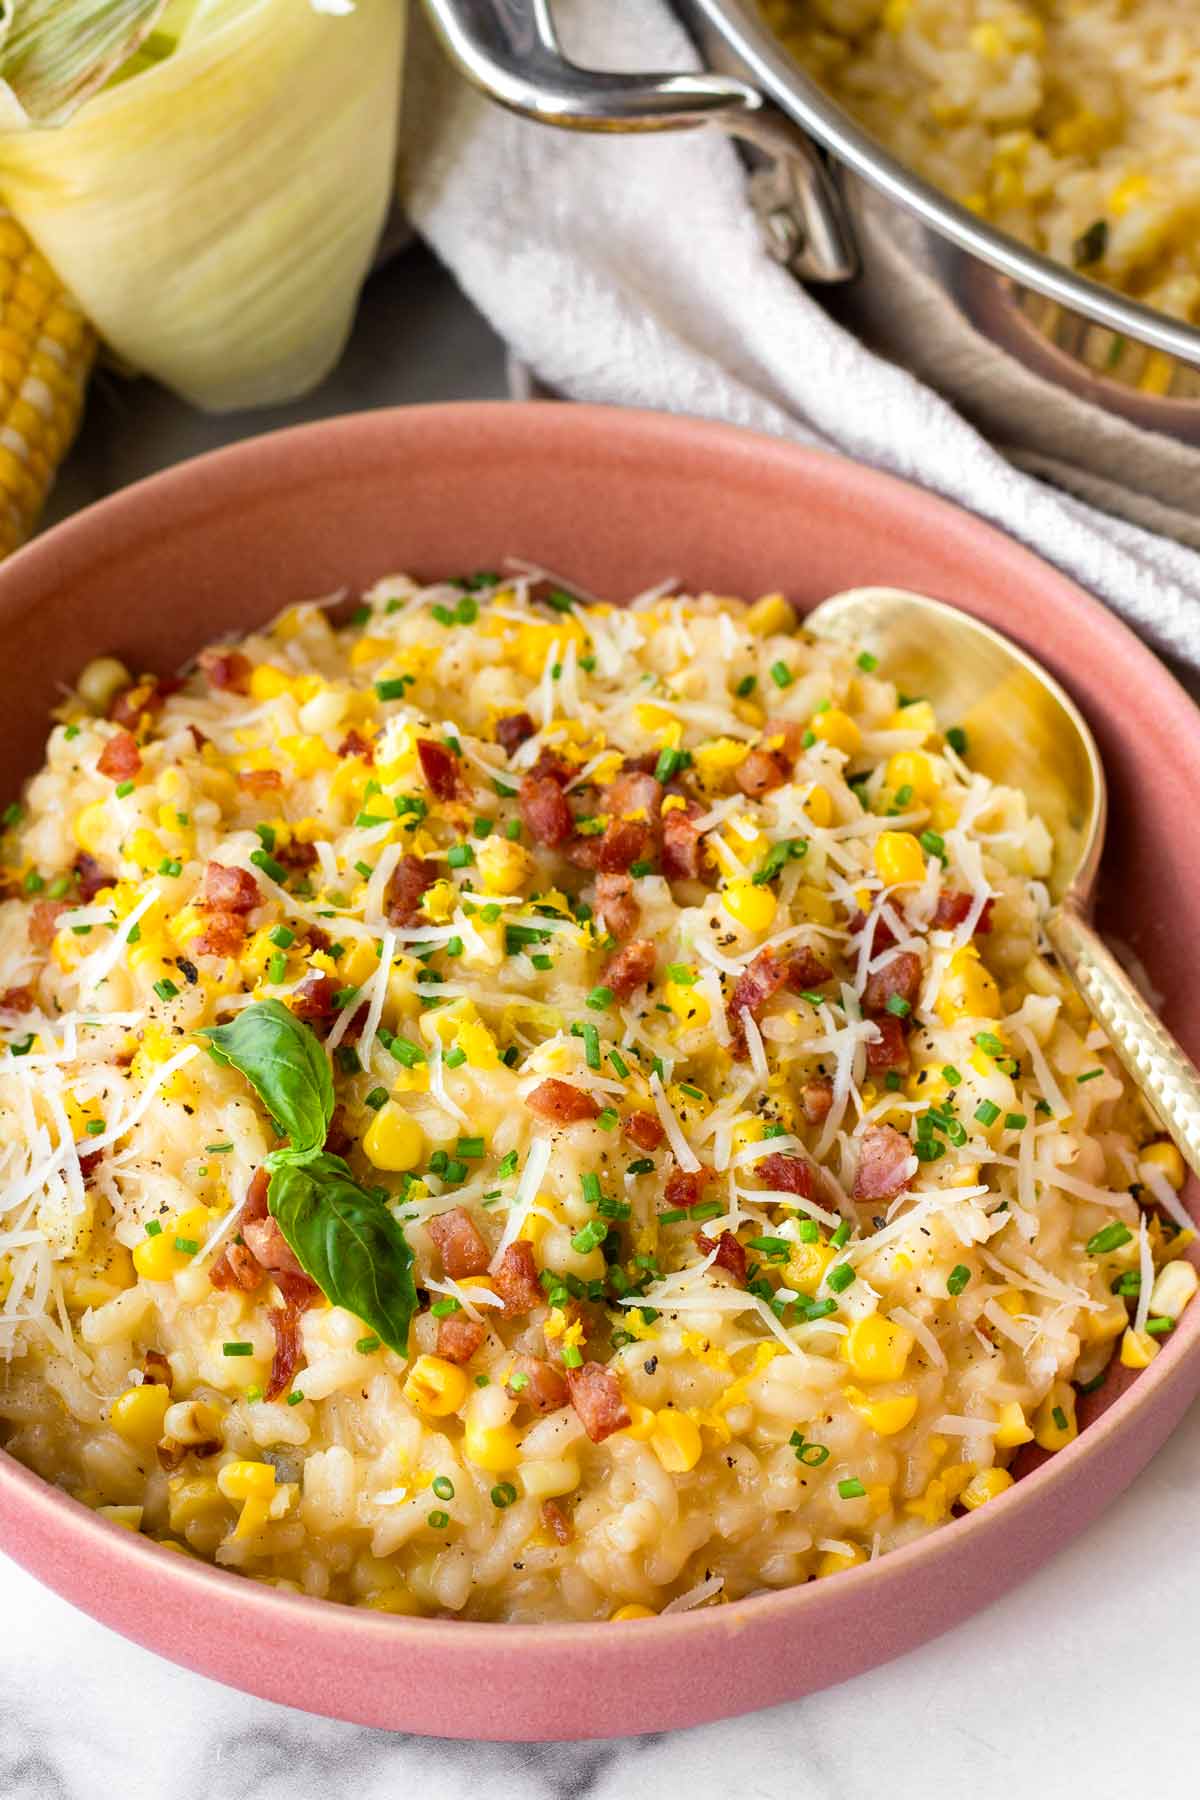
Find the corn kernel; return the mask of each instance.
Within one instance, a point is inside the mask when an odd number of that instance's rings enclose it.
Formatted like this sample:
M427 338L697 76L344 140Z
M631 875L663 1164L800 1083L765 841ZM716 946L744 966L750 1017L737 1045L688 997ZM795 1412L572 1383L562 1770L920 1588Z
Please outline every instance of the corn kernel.
M626 1399L626 1407L631 1417L631 1424L623 1429L623 1434L639 1441L648 1441L655 1428L656 1416L653 1410L632 1399Z
M832 823L833 813L833 803L831 797L826 789L818 785L812 788L803 803L803 812L815 826L822 829L826 828Z
M1150 1301L1150 1313L1155 1316L1177 1319L1195 1295L1200 1279L1194 1266L1184 1260L1172 1260L1163 1265L1154 1283Z
M781 593L773 593L763 597L747 608L743 621L747 630L758 637L793 633L797 625L797 614L792 606Z
M918 732L923 740L935 734L937 729L936 716L930 701L917 701L907 706L897 709L886 722L886 729L892 731Z
M786 1269L786 1284L798 1292L814 1297L828 1268L837 1256L837 1251L827 1244L817 1243L798 1243L791 1250Z
M250 693L252 698L260 702L274 699L291 692L292 686L291 678L282 670L268 664L259 664L252 670L250 678Z
M878 1381L900 1379L915 1341L913 1332L875 1312L853 1323L844 1341L846 1359L860 1379Z
M1027 1421L1024 1409L1018 1401L1004 1404L1000 1409L998 1426L993 1439L997 1448L1013 1448L1033 1440L1034 1432Z
M684 982L668 979L664 987L664 1000L683 1026L692 1029L706 1024L711 1014L710 1002L705 991L694 982Z
M581 1477L580 1465L573 1457L532 1459L521 1465L519 1473L521 1485L526 1495L539 1500L568 1494L578 1487Z
M170 1390L163 1384L147 1383L129 1389L117 1397L110 1406L109 1422L122 1438L137 1448L147 1452L153 1449L163 1434L163 1419L171 1401Z
M133 1248L132 1254L134 1266L138 1274L146 1280L161 1282L169 1280L189 1263L189 1257L175 1249L174 1239L177 1234L174 1228L168 1225L157 1235L143 1238Z
M702 1455L702 1442L699 1429L687 1415L673 1409L662 1409L656 1413L654 1426L649 1439L650 1447L664 1469L671 1473L683 1473L695 1467Z
M925 880L925 856L918 839L909 832L883 831L876 840L874 851L874 861L877 872L888 886L919 884Z
M256 1498L268 1498L275 1492L276 1472L274 1465L265 1462L251 1461L235 1461L220 1469L217 1476L217 1485L224 1498L235 1501Z
M1162 1172L1173 1189L1178 1192L1184 1184L1185 1172L1182 1156L1176 1145L1169 1140L1162 1140L1145 1147L1139 1154L1139 1162L1149 1164Z
M1119 1336L1126 1328L1128 1321L1128 1313L1123 1300L1115 1299L1100 1310L1085 1314L1078 1327L1081 1338L1090 1343L1104 1342ZM1155 1306L1152 1299L1152 1311Z
M420 1603L408 1588L398 1585L394 1585L379 1590L364 1599L361 1604L370 1609L396 1615L420 1615L422 1610Z
M738 924L753 932L763 932L769 928L776 914L778 898L766 884L758 885L746 880L738 880L728 884L722 892L722 903L729 914Z
M79 847L92 856L97 856L102 853L109 830L109 816L105 801L98 801L81 809L74 822L74 836Z
M823 1553L817 1565L815 1573L817 1579L822 1579L863 1563L867 1560L866 1551L859 1545L849 1545L846 1551L827 1551Z
M520 892L533 868L532 858L521 844L502 839L489 839L477 851L477 862L483 887L487 893L509 895Z
M811 885L803 885L797 889L794 897L793 904L803 918L814 923L831 927L834 922L834 909L830 897L822 890Z
M1040 1447L1049 1451L1058 1451L1078 1435L1076 1416L1076 1398L1074 1389L1066 1381L1055 1381L1038 1408L1034 1418L1035 1438Z
M469 1390L469 1378L460 1367L442 1358L425 1354L416 1359L404 1384L403 1393L406 1400L430 1416L441 1417L454 1413L463 1405Z
M519 1462L521 1435L512 1425L482 1426L469 1421L464 1432L463 1451L465 1458L478 1468L490 1472L505 1472L514 1469Z
M418 1122L394 1101L389 1100L375 1115L363 1139L363 1150L375 1167L392 1172L407 1172L418 1166L423 1157L425 1144L424 1134Z
M998 1305L1010 1316L1015 1317L1020 1316L1028 1310L1028 1300L1023 1291L1011 1286L1007 1286L996 1295Z
M620 1622L645 1619L657 1616L654 1609L635 1603L628 1603L615 1610L610 1616L610 1622Z
M820 713L814 715L810 721L810 728L817 739L850 756L861 747L862 735L857 723L843 710L831 707Z
M907 1395L873 1398L857 1387L849 1386L843 1389L843 1394L852 1409L880 1436L891 1436L905 1429L915 1415L918 1404L917 1395Z
M994 1467L978 1471L964 1486L959 1497L963 1505L969 1510L975 1510L1013 1485L1013 1477L1006 1469Z
M695 768L707 777L714 778L725 774L739 766L749 753L750 746L745 742L727 737L720 737L697 746L693 753L693 761Z
M733 702L733 710L735 715L741 722L756 728L761 728L765 721L765 714L763 708L756 702L748 698L735 698Z
M922 750L894 752L887 762L885 778L887 786L895 792L908 788L916 799L923 802L930 800L936 795L939 785L936 769L930 757Z
M944 1023L951 1024L962 1018L993 1019L1000 1008L999 991L995 980L979 960L979 955L974 945L966 945L954 952L942 978L935 1003L936 1010Z
M1148 1366L1158 1353L1160 1346L1156 1338L1144 1331L1138 1331L1131 1327L1125 1331L1121 1344L1120 1361L1124 1366L1134 1369L1142 1369Z

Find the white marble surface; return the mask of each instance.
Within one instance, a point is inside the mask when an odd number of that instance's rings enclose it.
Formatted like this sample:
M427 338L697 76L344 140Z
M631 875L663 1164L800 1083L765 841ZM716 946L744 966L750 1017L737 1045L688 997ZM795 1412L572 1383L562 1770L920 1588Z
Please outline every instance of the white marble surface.
M41 1588L0 1557L0 1800L157 1800L180 1793L193 1800L356 1800L634 1800L635 1796L752 1800L1034 1800L1183 1800L1200 1792L1200 1711L1191 1695L1200 1594L1200 1547L1192 1530L1200 1468L1200 1412L1194 1409L1169 1446L1095 1528L1057 1554L1045 1573L951 1634L903 1660L808 1701L690 1731L607 1744L500 1746L423 1740L316 1719L224 1689L129 1645ZM501 348L440 273L417 252L374 279L347 360L318 395L275 414L204 421L147 387L103 382L54 504L58 516L156 467L239 435L325 413L393 402L502 394L504 378Z

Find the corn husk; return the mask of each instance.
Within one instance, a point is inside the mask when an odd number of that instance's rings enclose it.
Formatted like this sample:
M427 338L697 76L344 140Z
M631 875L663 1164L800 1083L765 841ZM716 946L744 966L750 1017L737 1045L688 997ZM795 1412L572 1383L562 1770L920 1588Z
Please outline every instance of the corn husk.
M316 384L338 359L391 197L406 10L402 0L358 0L349 12L318 10L306 0L183 0L139 10L132 0L108 0L109 11L127 14L122 67L84 95L67 57L24 92L0 51L0 66L18 105L57 117L76 108L59 127L0 132L0 194L121 360L210 411L286 401ZM65 16L75 8L95 14L96 0L38 0Z
M61 123L133 58L164 10L167 0L93 0L84 7L59 0L0 0L0 130Z

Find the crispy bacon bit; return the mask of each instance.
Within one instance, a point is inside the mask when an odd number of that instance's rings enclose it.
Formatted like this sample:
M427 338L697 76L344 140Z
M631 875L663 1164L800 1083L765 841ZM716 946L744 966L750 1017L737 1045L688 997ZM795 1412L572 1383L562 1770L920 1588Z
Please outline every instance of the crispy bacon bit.
M664 1185L664 1198L667 1210L678 1209L690 1209L700 1203L705 1189L713 1177L713 1170L702 1167L694 1171L687 1171L677 1168L670 1173Z
M246 870L212 861L205 864L203 906L234 913L248 913L261 902L262 894L257 882Z
M540 1512L543 1524L560 1546L565 1546L572 1541L574 1533L572 1523L558 1502L552 1499L542 1501Z
M445 1274L453 1280L486 1272L489 1259L488 1246L468 1212L462 1206L455 1206L428 1221L428 1229L440 1253Z
M878 953L893 946L896 941L895 934L881 913L876 918L871 941L873 953ZM848 928L851 938L858 937L866 924L868 915L857 909L848 919Z
M275 1352L265 1394L267 1401L274 1400L291 1389L301 1352L299 1325L302 1314L320 1295L320 1289L305 1276L277 1274L276 1282L284 1296L283 1307L268 1309L268 1316L275 1335Z
M900 951L886 964L872 973L867 980L862 999L863 1012L869 1015L887 1012L889 1000L896 997L904 1001L910 1009L915 1004L920 991L922 976L921 957L915 951Z
M334 1107L325 1136L324 1149L328 1154L343 1157L347 1156L355 1140L347 1127L345 1107L339 1103Z
M614 954L605 967L601 976L601 985L608 987L618 1000L626 1000L639 987L649 982L654 974L657 957L656 947L651 940L635 939Z
M265 1272L247 1245L236 1237L222 1251L210 1268L209 1277L211 1285L222 1290L236 1287L246 1292L252 1292L262 1284Z
M692 879L700 877L702 846L701 837L687 809L673 808L662 815L662 849L661 866L664 877L669 880Z
M204 931L189 942L193 954L230 957L239 954L245 941L246 922L244 913L223 909L218 909L207 912Z
M103 869L97 860L86 852L80 852L77 856L74 864L80 900L85 904L89 904L103 888L114 885L116 878Z
M802 748L806 729L805 725L794 720L786 720L773 716L767 716L763 730L764 738L769 742L778 738L783 740L778 747L790 762L794 762Z
M411 927L423 918L420 908L421 897L438 878L437 864L410 853L402 857L389 881L385 899L385 911L389 923L402 928Z
M248 1185L241 1215L242 1225L267 1218L270 1180L270 1170L264 1165L257 1167Z
M714 1259L715 1266L722 1267L740 1283L745 1281L748 1266L746 1249L732 1232L724 1229L716 1240L710 1239L702 1231L697 1233L696 1242L702 1254L706 1256L715 1249L717 1253Z
M314 1024L328 1023L334 1014L333 997L337 990L337 983L331 975L323 971L316 971L304 979L290 997L291 1008L296 1017L307 1023Z
M61 913L68 908L69 902L41 899L33 904L29 911L27 922L28 935L33 946L43 949L50 947L57 930L57 920Z
M23 1012L30 1010L34 1003L32 990L27 984L6 989L0 995L0 1011Z
M98 759L96 767L99 773L118 783L134 778L142 768L142 760L136 740L128 730L120 730L108 739Z
M829 1077L819 1076L811 1078L805 1082L801 1090L801 1102L806 1122L812 1127L824 1123L832 1107L834 1090L832 1081Z
M566 1405L568 1397L567 1385L563 1373L546 1359L530 1355L518 1355L513 1358L511 1369L506 1382L507 1392L540 1413L555 1411ZM514 1387L514 1376L519 1377Z
M303 1275L304 1271L287 1242L276 1220L269 1215L263 1219L243 1223L241 1234L245 1244L262 1267L273 1274Z
M212 646L201 651L197 660L199 670L206 680L210 688L217 691L249 694L250 680L253 665L247 657L239 651L218 646Z
M92 1151L88 1152L80 1151L78 1157L81 1172L85 1183L92 1177L104 1158L104 1151Z
M580 1419L590 1440L597 1443L632 1423L616 1377L606 1366L597 1362L585 1362L579 1368L566 1370L566 1379L571 1403Z
M137 726L143 715L154 716L161 711L168 696L177 691L181 684L173 678L152 678L134 684L117 694L108 708L108 718L113 722L131 729Z
M544 1302L544 1294L539 1282L532 1246L527 1240L519 1239L509 1245L492 1277L494 1287L505 1303L505 1313L511 1316L527 1312Z
M152 1385L163 1385L170 1389L173 1382L173 1373L167 1357L156 1349L150 1349L144 1355L142 1365L143 1384Z
M623 873L640 861L651 860L654 846L654 830L648 821L613 818L595 847L595 866L604 873Z
M906 1168L911 1156L911 1146L908 1139L890 1125L871 1125L861 1137L858 1167L854 1178L853 1198L862 1201L889 1201L902 1191L907 1181Z
M874 1022L881 1036L866 1044L866 1060L868 1072L875 1073L891 1069L903 1069L909 1067L910 1055L903 1023L900 1019L889 1013L882 1013L875 1017Z
M417 751L425 781L436 798L445 801L453 799L458 791L458 774L456 760L452 751L445 745L435 740L420 738L417 742Z
M758 799L782 785L789 779L792 769L790 759L779 750L769 750L760 746L751 750L735 771L734 778L739 789L750 798Z
M965 922L974 903L972 895L958 890L943 890L939 895L930 924L930 929L953 929ZM990 916L995 900L989 897L985 902L975 929L976 934L988 934L992 929Z
M507 757L511 758L516 749L530 737L534 735L536 728L533 720L527 712L521 711L514 714L504 716L497 720L495 726L495 734L496 740L504 750Z
M812 1198L813 1182L811 1167L801 1158L783 1153L771 1153L756 1164L756 1173L768 1189L789 1193L806 1198Z
M352 728L341 741L336 753L339 758L357 757L369 765L374 765L374 747L371 741Z
M640 908L633 894L633 881L627 874L618 872L605 872L598 875L595 885L595 899L597 914L606 931L618 939L626 938L637 926L640 915Z
M737 978L727 1009L730 1028L737 1046L744 1050L744 1033L743 1012L749 1011L755 1018L768 999L786 985L801 990L819 986L831 978L832 971L810 949L802 948L782 953L768 947L759 953Z
M665 1136L665 1130L657 1114L638 1109L628 1114L623 1121L623 1131L637 1147L647 1152L655 1150L661 1146Z
M465 1315L456 1314L439 1320L437 1339L437 1354L446 1360L460 1365L469 1362L481 1346L486 1336L486 1328L481 1322L471 1319Z
M591 1096L572 1084L549 1076L525 1097L525 1105L535 1116L557 1125L564 1125L597 1117L601 1109Z
M628 762L604 791L603 810L614 818L642 822L658 818L665 790L653 774L634 764Z
M252 794L260 794L282 789L283 785L282 773L275 769L240 770L237 776L238 785L245 791Z
M522 820L536 842L551 848L559 847L570 838L574 830L574 816L563 792L561 781L556 774L540 772L536 767L522 778L518 792L518 805Z

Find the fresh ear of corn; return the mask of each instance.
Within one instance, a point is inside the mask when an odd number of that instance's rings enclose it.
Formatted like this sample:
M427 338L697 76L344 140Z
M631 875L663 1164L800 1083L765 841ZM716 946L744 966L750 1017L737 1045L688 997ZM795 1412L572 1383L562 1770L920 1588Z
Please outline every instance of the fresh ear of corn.
M125 65L55 129L0 131L0 196L80 303L103 340L130 368L152 375L200 407L217 410L279 402L306 391L328 371L340 354L391 198L406 7L398 0L358 0L350 11L317 10L310 0L173 0L140 21L155 28ZM134 0L52 0L56 29L83 31L96 12L134 6ZM87 89L87 70L76 68L76 80Z
M95 338L79 307L15 220L0 207L0 555L7 555L27 538L35 524L57 470L73 438L80 419L87 380L95 354Z

